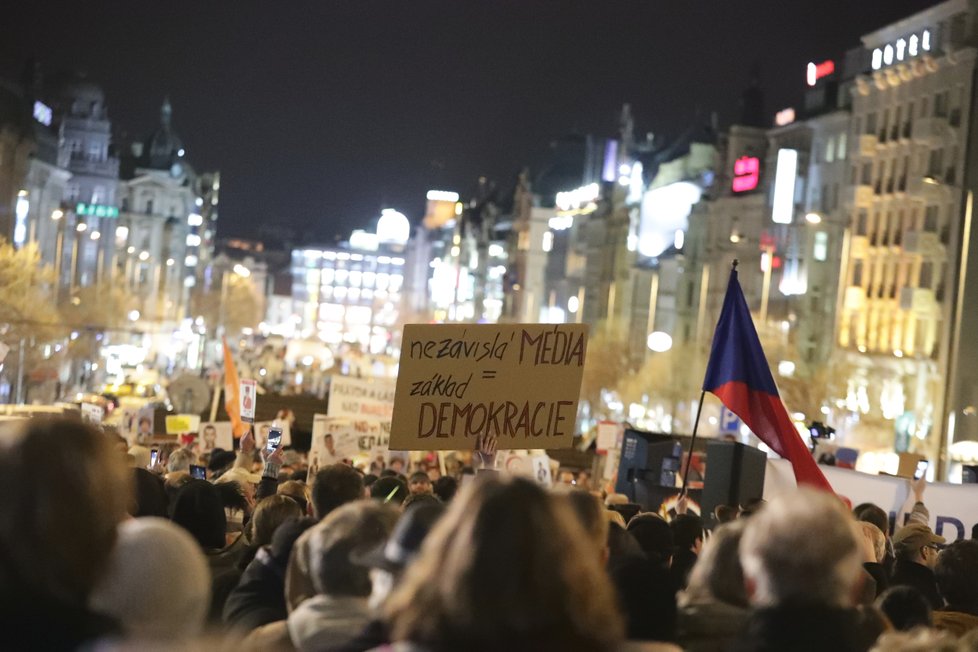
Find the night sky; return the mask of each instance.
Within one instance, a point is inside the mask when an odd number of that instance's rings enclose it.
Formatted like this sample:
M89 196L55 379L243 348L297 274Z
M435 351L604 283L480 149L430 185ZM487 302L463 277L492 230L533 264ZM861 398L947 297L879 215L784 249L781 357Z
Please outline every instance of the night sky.
M291 226L307 238L325 240L370 223L383 207L397 207L415 221L423 214L425 191L432 188L467 191L481 174L507 184L523 165L540 166L553 139L571 132L613 136L621 103L631 102L638 132L667 137L683 132L695 110L719 112L722 126L732 121L752 63L759 63L768 114L799 100L807 61L835 57L859 43L859 36L936 3L932 0L834 1L764 0L576 0L311 0L130 2L20 0L5 7L0 24L0 75L17 78L26 58L36 56L48 72L75 67L103 86L117 131L141 136L155 129L163 96L170 95L175 125L196 168L222 170L220 235L254 235L261 225Z

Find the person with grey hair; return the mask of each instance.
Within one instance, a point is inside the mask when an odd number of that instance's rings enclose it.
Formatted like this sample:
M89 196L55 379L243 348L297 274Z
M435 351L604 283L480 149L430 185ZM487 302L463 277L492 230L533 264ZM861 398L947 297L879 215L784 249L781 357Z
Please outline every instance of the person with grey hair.
M837 496L805 487L771 500L748 520L738 549L747 597L753 611L746 627L731 649L739 651L791 650L795 652L825 650L836 652L865 651L871 646L879 632L870 634L864 630L854 603L862 575L862 555L854 520Z
M169 457L167 463L167 469L168 473L189 472L190 466L196 462L196 456L189 450L182 448L172 452Z

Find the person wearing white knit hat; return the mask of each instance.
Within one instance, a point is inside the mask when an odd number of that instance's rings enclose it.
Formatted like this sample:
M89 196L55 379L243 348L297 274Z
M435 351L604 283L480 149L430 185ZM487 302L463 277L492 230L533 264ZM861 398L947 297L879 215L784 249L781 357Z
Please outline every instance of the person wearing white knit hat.
M207 562L197 542L182 528L165 519L147 517L124 521L119 525L117 542L112 554L109 567L88 601L92 609L118 620L127 639L135 641L168 641L192 639L201 633L210 604L211 577Z

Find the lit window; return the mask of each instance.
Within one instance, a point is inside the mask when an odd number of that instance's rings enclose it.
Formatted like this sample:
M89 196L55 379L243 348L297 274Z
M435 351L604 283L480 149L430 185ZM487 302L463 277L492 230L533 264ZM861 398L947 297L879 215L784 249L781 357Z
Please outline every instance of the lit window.
M188 217L188 225L192 227L202 225L203 219L201 215L195 213L191 213Z
M322 284L332 284L334 280L334 270L331 268L324 268L322 271Z
M880 48L876 48L873 52L872 57L872 66L873 70L877 70L882 67L883 53Z
M382 289L386 290L389 284L390 278L388 274L384 273L378 273L376 277L376 286L378 289Z
M830 163L834 161L835 149L835 142L833 138L829 137L826 143L825 154L825 162Z
M551 252L553 245L553 231L547 231L543 234L542 245L542 250L545 252Z
M186 245L189 247L198 247L201 243L201 237L196 234L188 234L186 238Z
M362 277L362 286L366 288L370 288L374 287L376 276L375 272L363 272Z
M349 285L357 287L361 286L362 277L362 273L359 271L351 271L349 275Z
M344 269L338 269L335 273L335 278L334 282L337 284L346 284L348 275L348 271Z
M400 287L403 281L403 276L400 274L392 274L390 277L390 283L389 287L392 292L396 292Z
M818 231L815 235L815 239L813 251L814 260L823 262L827 260L827 254L828 236L826 232L822 231Z
M845 159L847 140L847 134L843 131L839 136L837 143L837 157L840 161Z

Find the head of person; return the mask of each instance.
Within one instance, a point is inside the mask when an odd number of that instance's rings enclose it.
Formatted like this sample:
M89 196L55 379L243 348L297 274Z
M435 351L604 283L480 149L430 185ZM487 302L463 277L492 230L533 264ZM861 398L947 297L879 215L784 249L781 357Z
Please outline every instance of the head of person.
M411 508L424 504L430 504L441 505L442 501L438 497L431 493L418 493L414 494L409 494L400 505L402 511L406 511Z
M315 518L322 519L338 507L362 497L363 489L363 476L350 466L343 464L333 464L319 470L316 475L312 490L312 499Z
M137 444L129 448L128 452L133 458L133 466L136 468L148 469L151 461L151 449Z
M191 465L196 463L196 456L188 449L181 448L174 451L170 454L167 463L167 470L169 473L184 472L189 472Z
M836 496L804 487L795 491L781 494L749 518L739 548L748 599L753 607L766 607L789 603L844 607L851 607L862 571L862 560L853 518Z
M561 495L566 499L594 547L595 552L603 565L607 562L609 554L608 535L610 524L609 520L605 515L606 511L599 498L584 490L576 489Z
M164 518L168 517L168 497L163 480L158 476L144 468L136 468L132 469L134 481L133 485L135 490L129 511L130 515L135 517L154 516Z
M0 423L0 491L4 497L0 517L0 584L8 595L31 595L38 602L84 606L93 587L104 571L117 538L117 526L124 519L131 500L131 471L105 434L76 419L32 419Z
M869 521L861 520L858 523L864 537L872 543L876 563L882 563L884 559L886 551L886 541L884 533L873 523Z
M895 558L899 561L917 563L933 569L936 563L940 548L946 541L944 537L937 535L926 525L920 523L912 522L901 527L893 536L892 540Z
M432 483L427 473L423 471L417 471L410 476L408 484L409 493L415 494L432 493Z
M436 650L464 649L473 652L504 649L513 652L563 650L583 652L614 650L622 636L622 623L616 607L612 589L591 544L568 503L525 478L482 477L463 488L424 543L421 554L408 569L399 587L391 595L386 608L394 641L409 641Z
M189 639L200 634L210 603L210 572L205 558L196 541L183 529L164 519L147 517L128 520L119 525L117 543L112 553L107 571L100 580L90 599L90 606L95 610L117 619L128 637L138 640L172 641Z
M293 499L301 508L303 515L309 514L309 504L311 496L311 492L307 484L303 482L295 480L287 480L278 486L277 490L277 494L287 496Z
M145 435L152 434L153 426L152 420L147 417L140 417L138 421L138 433L141 435Z
M393 508L368 500L358 500L339 507L333 511L309 532L308 542L310 554L312 583L317 593L333 597L369 597L371 586L368 568L354 563L353 559L386 542L397 520L397 512Z
M735 520L717 527L705 545L691 572L687 588L683 596L683 602L691 603L718 601L734 606L748 607L748 600L745 591L743 571L739 557L739 546L747 522L742 520Z
M978 541L970 540L959 540L950 544L939 553L934 570L939 592L951 609L966 609L970 612L978 611Z
M857 520L871 523L877 527L885 536L889 529L889 519L887 513L881 508L873 503L862 503L853 508L853 514Z
M390 460L388 468L398 474L402 473L404 469L404 462L400 457L395 457Z
M370 488L370 497L396 506L401 505L408 496L408 492L407 485L397 477L393 476L385 476L378 479Z
M691 551L698 554L702 548L704 524L700 517L691 513L677 515L670 523L670 528L672 531L674 544L676 551Z
M674 542L672 530L667 522L656 514L650 513L642 513L631 518L628 523L627 529L649 560L658 565L669 566L674 550Z
M353 557L354 562L370 569L371 587L370 607L377 609L384 603L408 566L419 554L422 544L434 525L446 509L441 503L422 503L405 508L392 533L386 541L364 554Z
M432 490L434 494L440 498L444 504L450 502L455 495L458 489L458 482L454 477L448 476L442 476L433 482Z
M171 520L185 529L191 534L203 550L212 550L224 548L227 522L224 504L217 488L206 480L190 479L176 494L171 513Z
M731 522L737 518L738 512L738 508L735 506L723 504L725 505L718 505L714 510L714 518L717 524L723 524Z
M332 455L335 455L335 446L334 439L332 434L325 434L323 437L324 448Z
M251 534L250 541L253 546L263 546L270 543L275 532L281 524L291 519L298 519L304 516L304 511L294 499L284 495L278 494L262 499L256 506L250 522Z
M887 618L895 629L902 631L910 630L916 627L932 627L932 609L929 601L916 588L903 585L889 588L876 599L876 606Z

